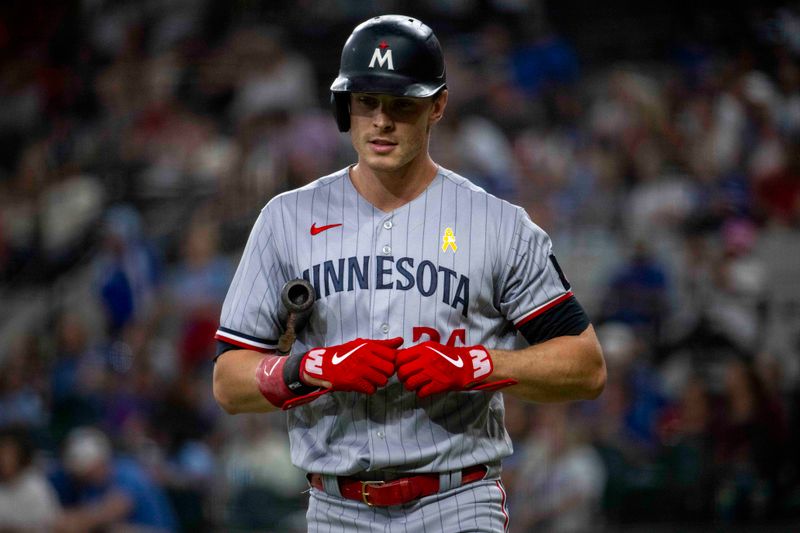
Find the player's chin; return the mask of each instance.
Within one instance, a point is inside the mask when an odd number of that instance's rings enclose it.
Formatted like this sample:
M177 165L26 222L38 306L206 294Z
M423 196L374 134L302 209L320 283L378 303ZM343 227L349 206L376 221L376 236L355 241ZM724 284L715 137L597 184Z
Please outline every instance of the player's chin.
M400 159L393 155L367 154L363 158L368 166L374 170L387 172L396 170L401 167L399 160Z

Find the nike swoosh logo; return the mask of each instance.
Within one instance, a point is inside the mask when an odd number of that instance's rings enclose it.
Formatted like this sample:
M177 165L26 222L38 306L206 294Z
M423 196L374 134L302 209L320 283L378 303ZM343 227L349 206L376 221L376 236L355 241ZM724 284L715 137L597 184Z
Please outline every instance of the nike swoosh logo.
M346 359L353 353L361 348L368 343L365 342L351 350L339 357L338 354L334 354L332 358L332 364L337 365Z
M323 226L317 227L315 223L311 225L310 232L311 235L316 235L330 229L341 226L343 225L341 223L335 224L331 224Z
M271 376L276 367L280 361L277 357L271 368L268 370L264 367L264 372L267 376Z
M461 358L454 359L432 347L428 346L428 348L438 354L445 359L458 368L463 367L463 362Z

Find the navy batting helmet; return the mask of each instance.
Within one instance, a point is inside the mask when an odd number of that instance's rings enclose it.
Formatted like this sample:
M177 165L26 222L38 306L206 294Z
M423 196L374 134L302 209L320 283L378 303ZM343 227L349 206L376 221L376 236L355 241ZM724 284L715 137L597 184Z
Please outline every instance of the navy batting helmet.
M356 27L346 42L342 51L339 74L331 85L332 99L336 120L340 131L347 132L350 128L349 93L354 92L377 93L416 97L431 97L446 86L445 64L441 47L431 28L415 18L398 15L384 15L367 20Z

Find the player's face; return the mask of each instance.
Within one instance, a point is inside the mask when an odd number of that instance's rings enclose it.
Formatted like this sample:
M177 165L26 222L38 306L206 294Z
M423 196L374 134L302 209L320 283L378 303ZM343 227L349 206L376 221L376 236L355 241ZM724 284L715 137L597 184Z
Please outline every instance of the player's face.
M359 156L359 162L378 172L390 172L402 169L421 157L427 157L428 140L431 126L442 117L447 98L446 91L435 100L431 98L417 98L368 93L351 93L351 137L353 145Z

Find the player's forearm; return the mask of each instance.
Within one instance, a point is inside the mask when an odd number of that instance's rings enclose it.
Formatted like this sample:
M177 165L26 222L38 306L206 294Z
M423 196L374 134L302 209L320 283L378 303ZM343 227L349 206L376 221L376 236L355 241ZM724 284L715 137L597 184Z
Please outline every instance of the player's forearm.
M256 380L256 370L265 354L250 350L231 350L223 354L218 358L214 368L213 379L213 391L215 399L225 411L231 414L254 412L266 412L278 409L264 398L258 387Z
M495 367L491 381L509 378L515 379L520 383L503 391L530 401L543 402L552 402L593 399L600 395L605 385L606 371L601 348L591 325L581 335L560 337L516 351L490 350Z

